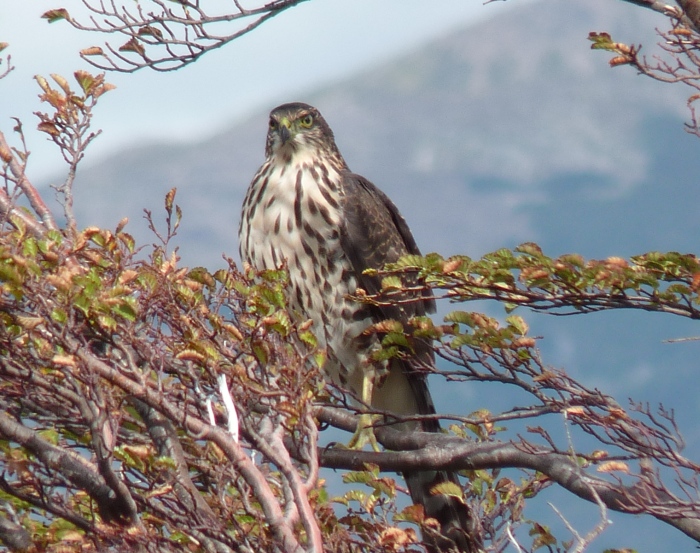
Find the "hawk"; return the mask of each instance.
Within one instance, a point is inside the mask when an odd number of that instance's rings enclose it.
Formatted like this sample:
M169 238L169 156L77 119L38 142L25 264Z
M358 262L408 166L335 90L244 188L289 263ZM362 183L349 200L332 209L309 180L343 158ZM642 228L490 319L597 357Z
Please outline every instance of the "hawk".
M420 253L406 222L390 199L367 179L351 172L336 145L333 133L317 109L304 103L288 103L275 108L270 115L265 151L266 159L252 180L243 203L239 234L241 259L257 269L277 269L285 263L288 271L290 307L304 320L312 319L312 328L321 346L327 350L327 361L323 368L328 380L350 392L374 409L404 417L436 413L423 371L417 366L434 363L429 343L417 344L414 359L395 359L382 364L372 360L372 353L378 346L378 338L366 329L388 318L406 323L411 317L434 310L434 300L426 291L424 301L406 303L402 306L377 306L353 301L350 297L360 288L371 294L380 290L381 282L377 277L365 274L366 269L381 268L405 255ZM428 471L404 474L413 502L424 506L426 515L440 521L440 531L425 538L432 551L458 550L468 552L477 550L469 533L470 516L466 505L457 498L432 492L434 486L443 482L459 482L455 473ZM436 419L401 423L401 429L440 432L440 425Z

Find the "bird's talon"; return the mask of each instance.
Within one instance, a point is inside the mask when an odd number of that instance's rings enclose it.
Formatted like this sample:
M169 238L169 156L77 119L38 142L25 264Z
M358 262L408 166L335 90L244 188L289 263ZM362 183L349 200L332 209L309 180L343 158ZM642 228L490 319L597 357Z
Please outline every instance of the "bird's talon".
M353 435L347 447L350 449L362 450L368 443L374 451L378 453L381 450L374 433L373 427L374 421L378 417L368 414L361 414L358 424L357 429Z

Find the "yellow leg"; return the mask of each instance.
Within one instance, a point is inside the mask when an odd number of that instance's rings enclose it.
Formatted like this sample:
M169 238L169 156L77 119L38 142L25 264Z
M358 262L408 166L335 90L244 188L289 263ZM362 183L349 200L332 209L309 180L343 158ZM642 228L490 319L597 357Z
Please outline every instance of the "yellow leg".
M347 446L352 449L362 449L365 445L369 444L375 452L381 451L373 430L373 424L377 417L367 413L362 413L357 428L350 441ZM364 405L371 405L372 401L374 378L374 371L368 371L364 373L362 381L362 391L361 398Z

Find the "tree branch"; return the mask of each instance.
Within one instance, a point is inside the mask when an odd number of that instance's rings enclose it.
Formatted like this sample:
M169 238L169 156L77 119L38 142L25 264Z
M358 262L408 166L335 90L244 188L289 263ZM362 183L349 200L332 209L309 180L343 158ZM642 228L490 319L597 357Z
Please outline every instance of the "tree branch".
M430 470L470 470L508 468L519 468L535 470L544 474L563 488L583 499L596 504L596 494L606 507L616 511L635 514L641 514L645 512L639 505L647 505L651 510L655 506L672 508L678 502L671 494L660 492L650 493L650 488L641 482L630 487L612 483L584 472L569 456L542 449L529 452L512 443L476 443L436 434L418 433L406 433L388 428L378 428L374 431L381 444L391 449L407 449L403 451L375 452L338 449L321 449L318 454L322 466L335 469L364 470L368 464L378 465L382 470L396 472ZM651 513L654 517L682 531L696 541L700 541L700 521L697 517L700 505L694 505L694 516ZM319 409L319 421L339 423L345 417ZM346 430L352 426L347 418L342 425Z
M107 521L116 520L129 516L131 510L129 506L121 503L111 488L107 485L102 477L89 462L77 454L53 445L42 439L32 430L13 420L5 412L0 412L0 435L21 445L34 454L48 467L62 475L74 485L86 491L96 502L101 516Z

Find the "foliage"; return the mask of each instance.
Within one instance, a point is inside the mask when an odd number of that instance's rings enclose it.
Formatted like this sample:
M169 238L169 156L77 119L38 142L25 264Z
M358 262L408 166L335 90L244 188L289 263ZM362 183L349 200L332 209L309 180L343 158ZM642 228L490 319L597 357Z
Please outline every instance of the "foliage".
M374 430L387 452L318 448L318 423L353 432L359 417L342 392L322 380L323 351L319 350L309 324L287 311L284 270L258 274L229 262L224 271L182 267L173 246L183 215L172 190L166 197L163 228L146 212L155 244L138 246L122 220L116 229L79 228L72 211L72 182L87 147L98 134L89 127L98 98L111 89L104 76L80 71L74 74L77 90L62 76L36 77L49 113L38 113L40 129L57 145L69 167L64 183L57 188L63 209L61 224L25 173L28 155L20 121L13 130L20 146L12 147L0 132L0 407L0 540L12 550L25 551L424 551L419 532L434 524L418 506L401 507L404 491L391 472L446 469L462 471L462 487L449 483L435 492L461 497L478 517L478 529L488 551L502 551L511 544L520 551L583 551L608 524L607 510L649 515L700 541L697 495L700 464L685 457L672 411L632 402L626 408L604 392L586 387L542 360L519 307L565 316L614 309L640 309L699 319L700 262L694 255L652 252L629 259L586 260L574 254L550 258L533 243L481 257L409 256L379 271L385 287L377 296L358 296L357 301L401 303L407 287L425 289L462 306L474 300L496 300L506 309L502 320L461 308L450 313L441 324L419 317L406 326L387 320L372 329L382 337L382 358L410 355L413 340L434 340L436 354L450 364L438 375L454 382L496 382L519 389L530 402L497 414L481 410L442 418L452 423L445 435L406 433L393 429L389 413ZM175 69L251 30L299 1L275 1L249 10L234 2L235 9L211 15L197 2L152 0L155 11L112 4L85 4L94 17L87 26L63 8L47 11L46 20L118 36L126 43L85 49L81 54L97 66L122 71ZM679 2L685 11L650 0L629 0L668 15L673 28L661 35L674 62L647 63L639 47L616 42L607 33L591 32L592 48L614 53L611 66L630 65L650 77L697 87L698 37L691 0ZM542 523L525 518L527 502L549 486L560 487L599 507L601 521L584 536L565 521L571 535L564 542ZM346 469L342 492L332 498L319 468ZM0 79L12 70L11 59L0 57ZM240 26L225 34L207 30L231 23ZM593 447L577 448L581 434L595 440ZM516 436L510 428L524 422L525 429ZM690 129L700 136L694 113ZM554 432L563 420L567 435Z
M607 32L591 32L588 38L592 43L591 48L610 52L616 55L609 61L610 67L630 66L640 73L656 80L670 84L681 83L689 87L692 91L688 101L690 120L685 129L700 137L700 124L697 118L695 104L700 97L700 86L698 82L700 75L700 4L697 0L677 0L677 5L670 5L660 0L625 0L636 5L648 8L664 15L670 24L670 30L657 30L660 38L659 45L666 56L654 56L650 59L643 55L641 45L628 45L614 40Z

